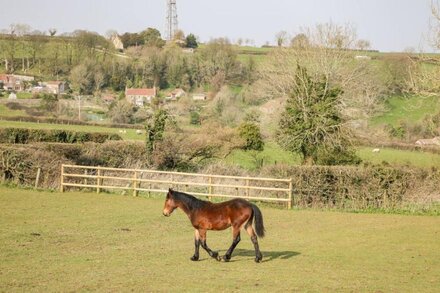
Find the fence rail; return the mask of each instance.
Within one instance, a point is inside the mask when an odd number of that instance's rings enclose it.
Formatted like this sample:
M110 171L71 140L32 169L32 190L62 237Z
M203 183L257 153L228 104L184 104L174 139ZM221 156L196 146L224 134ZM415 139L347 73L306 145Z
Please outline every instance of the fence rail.
M195 195L208 197L210 200L214 197L227 198L243 198L251 200L285 203L290 210L293 198L293 188L292 179L261 178L190 173L135 169L127 169L73 165L61 165L61 177L60 188L61 192L65 191L67 187L86 188L96 189L97 194L106 189L119 189L132 191L133 196L137 196L139 192L167 192L169 187L175 188L181 191L188 192Z

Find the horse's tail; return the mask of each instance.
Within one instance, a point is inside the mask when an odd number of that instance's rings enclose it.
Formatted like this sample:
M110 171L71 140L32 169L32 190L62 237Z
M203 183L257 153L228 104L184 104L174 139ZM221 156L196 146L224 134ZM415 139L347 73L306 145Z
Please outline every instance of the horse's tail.
M258 237L263 238L265 235L265 230L263 222L263 217L261 211L256 205L252 204L251 204L253 211L253 216L255 220L255 231Z

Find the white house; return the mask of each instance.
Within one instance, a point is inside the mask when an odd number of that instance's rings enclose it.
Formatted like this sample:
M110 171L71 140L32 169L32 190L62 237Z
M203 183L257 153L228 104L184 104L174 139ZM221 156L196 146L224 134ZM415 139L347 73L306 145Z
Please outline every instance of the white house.
M200 94L194 94L193 96L193 100L196 101L205 101L207 99L207 95L203 93L198 93Z
M44 85L46 89L47 92L54 94L63 94L65 91L65 82L59 81L47 81L49 82L45 82Z
M115 34L110 37L110 41L111 41L115 48L116 49L122 51L124 48L122 41L118 35L116 34Z
M174 101L186 95L186 92L182 89L181 88L177 88L168 94L165 98L166 100L170 101Z
M127 100L131 103L139 107L143 107L146 103L151 103L151 101L157 94L156 88L154 87L152 88L140 88L138 89L134 88L126 89L125 94Z

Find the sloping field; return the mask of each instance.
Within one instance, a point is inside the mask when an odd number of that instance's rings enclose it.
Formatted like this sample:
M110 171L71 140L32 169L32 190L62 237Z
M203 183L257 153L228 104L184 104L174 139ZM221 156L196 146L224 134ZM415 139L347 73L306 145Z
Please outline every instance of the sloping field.
M0 216L0 292L61 292L95 291L114 292L126 291L145 292L195 291L226 292L239 291L250 292L321 291L380 292L437 292L440 287L440 217L431 217L370 214L357 214L311 211L290 211L261 206L268 236L259 242L264 255L264 263L254 264L252 244L245 233L230 263L216 262L201 251L201 261L195 263L188 260L193 252L193 231L186 216L178 210L169 219L162 216L163 198L150 199L88 193L55 193L13 189L0 186L0 205L2 209ZM224 254L230 243L231 232L227 230L223 232L208 232L208 245Z

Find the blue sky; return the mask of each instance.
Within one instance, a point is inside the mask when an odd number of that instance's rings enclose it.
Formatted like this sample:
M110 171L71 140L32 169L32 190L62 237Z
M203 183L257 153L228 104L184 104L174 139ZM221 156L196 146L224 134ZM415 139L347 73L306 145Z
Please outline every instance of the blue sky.
M356 26L359 38L370 40L373 48L383 51L402 51L409 47L418 49L425 44L423 36L429 31L430 0L257 0L176 0L179 18L179 27L186 33L195 33L203 42L216 37L227 37L232 40L240 38L254 40L256 45L261 45L267 42L274 43L276 33L283 30L293 34L300 32L301 27L308 27L331 21L340 24L350 24ZM23 23L31 25L34 29L45 30L54 27L60 32L69 32L79 28L98 32L102 34L111 29L121 32L137 32L149 27L156 27L164 34L166 7L166 0L77 0L73 1L57 0L12 0L0 10L0 28L7 28L12 23Z

